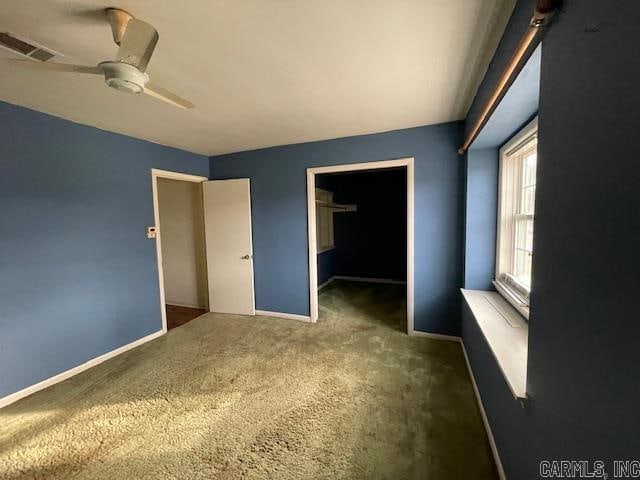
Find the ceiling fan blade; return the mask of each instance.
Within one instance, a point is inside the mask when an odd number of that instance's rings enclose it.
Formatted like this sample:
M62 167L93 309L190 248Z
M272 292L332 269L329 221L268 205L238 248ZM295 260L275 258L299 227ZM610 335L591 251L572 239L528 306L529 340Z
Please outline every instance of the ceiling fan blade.
M116 61L123 62L134 66L143 72L145 71L159 38L158 32L149 24L138 19L132 18L127 24L125 32L122 38L118 52L117 51Z
M45 62L38 62L30 60L7 59L6 61L22 68L27 68L37 70L52 71L76 73L91 74L102 74L102 69L98 66L88 66L68 64Z
M169 91L158 85L148 82L144 89L144 93L161 100L183 109L189 109L195 107L192 103Z

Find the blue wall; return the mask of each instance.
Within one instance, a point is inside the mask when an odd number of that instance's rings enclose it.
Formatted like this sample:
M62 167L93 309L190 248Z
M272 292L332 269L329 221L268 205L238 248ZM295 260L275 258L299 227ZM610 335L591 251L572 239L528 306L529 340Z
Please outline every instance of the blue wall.
M531 54L531 55L475 140L466 155L465 252L464 287L470 289L493 290L492 281L495 275L496 231L498 192L499 148L535 117L539 107L540 74L541 58L541 44ZM468 118L474 118L479 103L476 99ZM479 89L478 96L485 96L487 81ZM524 17L521 10L515 9L514 19ZM493 75L495 66L487 74ZM498 50L497 60L503 50ZM467 129L472 124L468 120Z
M457 122L383 133L286 146L219 156L211 158L211 178L251 177L256 303L256 308L264 310L309 315L309 294L307 238L306 167L362 162L415 156L415 326L417 330L447 334L459 334L459 288L462 283L463 163L456 150L461 140L461 124Z
M466 195L466 205L464 283L464 288L480 290L493 290L492 281L495 275L498 185L499 152L497 148L473 149L467 152L466 164L467 170Z
M541 45L538 45L495 110L473 143L472 149L483 149L502 145L516 132L526 125L537 113L539 106Z
M319 284L326 280L327 273L334 275L401 280L406 280L406 207L407 200L406 177L406 168L342 174L325 174L316 177L316 183L334 193L334 201L345 204L357 204L357 212L340 213L334 214L334 228L335 250L319 254L319 266L318 270Z
M540 460L603 460L611 468L613 459L637 459L640 448L638 409L640 386L637 370L640 327L637 302L640 228L640 164L638 160L637 133L640 123L640 97L638 93L640 36L640 3L636 0L617 0L614 8L602 8L602 2L594 0L565 0L563 9L542 44L538 169L529 345L528 389L530 400L523 408L514 400L483 337L468 310L464 307L462 334L508 479L538 478ZM519 2L481 92L488 91L514 48L529 19L535 1ZM471 117L481 108L481 94L476 100Z
M336 275L335 270L335 263L334 259L335 255L335 248L318 254L317 265L317 282L318 286L319 286L328 281L332 277Z
M154 224L153 215L150 168L154 167L208 176L208 158L66 121L0 102L0 217L1 221L0 256L0 397L17 391L161 329L155 242L145 237L145 226Z

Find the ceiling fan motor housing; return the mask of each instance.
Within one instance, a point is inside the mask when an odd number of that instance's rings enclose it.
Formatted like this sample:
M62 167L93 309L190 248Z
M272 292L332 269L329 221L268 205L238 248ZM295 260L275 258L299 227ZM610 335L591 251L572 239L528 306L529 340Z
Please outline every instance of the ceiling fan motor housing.
M122 92L129 93L142 93L146 84L149 80L149 76L135 67L126 63L114 61L108 61L99 64L105 77L105 81L108 86Z

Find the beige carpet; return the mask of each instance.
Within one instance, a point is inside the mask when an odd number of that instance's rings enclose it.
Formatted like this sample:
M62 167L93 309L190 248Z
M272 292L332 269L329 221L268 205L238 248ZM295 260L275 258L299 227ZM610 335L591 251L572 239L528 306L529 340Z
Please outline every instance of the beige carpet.
M320 293L321 320L317 325L275 318L206 314L147 344L48 389L0 410L0 479L24 478L73 479L384 479L495 479L495 468L459 344L409 336L402 332L405 327L402 287L334 282Z

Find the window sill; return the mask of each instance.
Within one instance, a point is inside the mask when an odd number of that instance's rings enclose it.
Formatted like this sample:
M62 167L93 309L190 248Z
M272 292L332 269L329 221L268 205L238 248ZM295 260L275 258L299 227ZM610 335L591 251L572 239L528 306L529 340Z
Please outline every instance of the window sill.
M526 399L527 358L528 352L528 325L518 312L496 292L492 292L462 289L463 296L478 324L514 396L518 399Z

